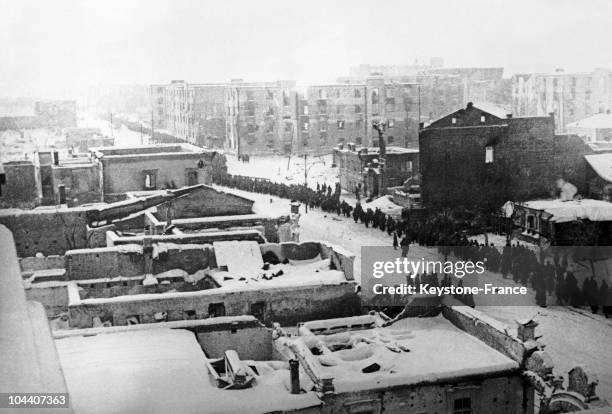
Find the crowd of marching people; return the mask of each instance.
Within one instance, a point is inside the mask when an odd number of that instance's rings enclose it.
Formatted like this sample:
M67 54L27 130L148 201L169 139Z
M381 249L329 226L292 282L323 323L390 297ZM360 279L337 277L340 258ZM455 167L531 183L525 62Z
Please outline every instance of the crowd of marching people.
M592 276L588 278L580 285L569 264L567 254L562 257L558 254L547 259L528 247L517 242L513 245L509 242L501 249L491 243L479 243L468 238L465 231L456 230L448 218L428 217L411 220L407 209L398 218L385 213L379 208L362 207L359 190L356 190L357 203L353 206L341 199L341 190L338 182L334 186L317 183L316 188L311 188L304 185L276 183L270 180L222 173L213 178L217 184L247 191L272 195L301 202L308 209L319 208L325 212L353 219L355 223L363 224L367 228L376 229L387 234L394 249L401 249L401 257L407 257L411 244L438 248L439 252L446 257L453 256L458 260L483 261L488 270L501 273L504 278L512 278L516 283L533 288L536 294L536 304L546 307L548 298L554 298L557 305L568 305L576 307L589 306L593 313L598 313L601 308L607 318L612 312L612 294L606 280L598 281ZM446 275L441 278L435 274L424 274L416 277L411 283L428 283L432 286L445 286L453 281ZM462 297L461 301L473 307L473 297Z

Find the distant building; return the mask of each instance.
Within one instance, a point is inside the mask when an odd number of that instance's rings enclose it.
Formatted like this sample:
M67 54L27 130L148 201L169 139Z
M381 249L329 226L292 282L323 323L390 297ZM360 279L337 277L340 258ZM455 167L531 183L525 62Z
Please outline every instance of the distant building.
M166 111L166 85L158 84L153 84L149 86L149 95L152 111L151 116L154 128L162 129L166 127L167 116Z
M300 138L299 134L302 127L298 127L298 119L300 100L295 89L295 81L281 81L265 83L246 83L241 80L234 80L226 88L226 101L227 107L226 116L227 134L226 149L231 152L239 154L291 153L298 151Z
M184 141L201 147L214 148L222 148L226 138L225 115L226 108L225 101L225 93L227 86L223 84L193 84L176 80L163 87L164 91L163 98L159 92L160 86L152 85L156 92L152 95L156 105L157 118L154 111L154 123L164 127L172 135ZM160 112L163 112L164 122L158 121Z
M612 141L612 115L609 110L607 112L594 115L587 118L570 123L566 126L567 132L570 133L575 134L581 137L588 143L603 141L608 142Z
M112 200L114 196L130 191L143 190L151 190L169 188L177 188L210 182L210 177L214 162L224 163L217 152L203 149L189 144L168 144L160 145L133 147L106 147L92 149L93 160L100 166L102 176L104 200Z
M384 119L388 122L387 138L388 144L404 147L409 146L416 147L416 142L419 112L418 101L418 87L416 83L388 81L382 76L369 77L362 83L354 83L310 86L308 90L308 102L310 121L309 145L330 149L339 144L353 142L357 145L370 146L378 146L378 133L372 129L372 122Z
M114 138L108 137L102 134L99 128L69 128L65 130L66 140L66 147L70 149L74 153L88 153L89 148L112 146L114 145Z
M589 73L567 73L559 68L555 73L515 74L512 79L512 112L518 116L546 116L553 112L556 120L556 132L568 132L567 125L605 111L612 109L612 72L608 69L598 69Z
M454 112L422 128L419 137L422 199L426 206L462 206L468 208L485 208L493 211L507 200L526 200L536 198L547 198L554 194L554 185L557 178L561 177L577 186L581 195L586 193L586 163L583 156L594 151L576 135L554 135L554 117L512 117L511 113L505 117L496 111L490 109L486 111L469 102L466 108Z
M39 101L35 103L35 115L43 120L47 126L52 127L68 128L69 127L76 127L76 101L70 100L68 101Z
M58 101L16 102L17 110L13 111L8 111L4 108L0 107L0 131L43 128L65 128L76 127L77 122L76 119L76 101L72 100Z
M353 194L358 186L362 196L373 196L385 194L385 189L383 188L381 171L384 175L386 187L402 186L408 178L416 178L419 170L419 151L415 149L409 149L390 145L386 149L386 159L384 170L380 170L380 155L378 147L366 147L358 146L352 143L338 145L334 150L334 162L338 167L339 181L342 189Z

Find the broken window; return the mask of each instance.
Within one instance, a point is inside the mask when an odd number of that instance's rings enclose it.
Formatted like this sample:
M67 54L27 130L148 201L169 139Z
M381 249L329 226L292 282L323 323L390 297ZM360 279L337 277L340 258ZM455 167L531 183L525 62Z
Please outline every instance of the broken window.
M193 169L189 169L186 171L187 185L188 186L193 186L198 184L198 171Z
M263 322L265 317L265 313L266 303L262 301L250 304L250 314L254 316L259 320Z
M494 147L492 146L488 146L486 147L485 148L485 163L493 163L494 161Z
M319 128L320 132L326 132L327 130L327 121L323 119L321 119L319 123Z
M208 311L209 317L216 317L225 316L225 308L224 303L211 303L208 308Z
M337 128L340 129L344 129L344 127L345 121L343 120L338 120L337 123Z
M456 124L457 123L457 119L456 117L452 117L451 122L452 124Z
M149 171L144 171L144 189L147 190L156 189L156 184L157 172L154 170L147 170Z
M140 315L130 315L126 317L126 324L129 325L135 325L140 324Z
M453 414L472 414L473 412L471 406L471 398L467 397L463 397L465 398L459 398L454 400Z
M388 128L393 128L394 126L394 119L388 119L388 120L387 124Z
M480 120L481 123L485 123L486 121L486 117L485 115L481 115Z
M189 320L193 320L196 319L196 311L194 310L184 310L183 315L183 319Z
M373 89L371 95L371 100L372 104L377 104L379 101L379 94L378 89Z

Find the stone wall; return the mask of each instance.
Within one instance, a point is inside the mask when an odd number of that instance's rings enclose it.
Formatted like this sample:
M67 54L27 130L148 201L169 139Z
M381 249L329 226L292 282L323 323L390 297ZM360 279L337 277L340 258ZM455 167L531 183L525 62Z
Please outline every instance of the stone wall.
M102 196L101 191L99 167L96 163L91 165L69 166L71 165L60 166L53 168L53 179L54 191L56 194L56 200L60 201L58 190L59 185L64 185L66 190L66 197L68 206L76 206L82 204L100 202Z
M359 312L360 306L354 283L348 282L336 285L324 285L306 286L225 292L213 289L195 292L159 295L159 298L139 298L138 296L113 298L104 300L70 302L69 309L71 326L84 328L93 326L93 317L98 316L103 320L111 320L114 325L126 325L126 319L137 315L141 323L155 322L154 313L167 312L169 321L193 318L200 319L210 317L213 308L223 305L226 316L235 316L252 314L254 305L263 312L263 322L267 325L278 322L284 325L292 325L304 320L330 318L354 315Z
M165 221L169 216L174 219L193 218L215 216L224 216L253 214L252 207L255 201L232 194L219 191L211 187L203 187L193 191L187 195L171 201L165 204L158 206L156 215L159 220Z
M88 247L86 209L46 209L22 210L0 210L0 222L12 231L19 257L35 256L39 252L45 255L61 255L69 250Z
M29 161L17 161L13 162L7 162L3 164L6 179L6 183L2 185L0 197L0 208L18 207L21 208L32 208L39 204L41 200L41 187L38 176L39 172L38 167Z

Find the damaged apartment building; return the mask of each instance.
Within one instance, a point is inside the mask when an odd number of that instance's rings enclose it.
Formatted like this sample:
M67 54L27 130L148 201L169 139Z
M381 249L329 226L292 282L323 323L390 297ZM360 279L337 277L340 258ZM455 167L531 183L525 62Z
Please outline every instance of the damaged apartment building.
M510 82L502 78L503 68L444 68L434 67L411 70L401 67L388 67L385 71L366 73L360 71L357 76L340 77L335 84L310 85L305 96L297 91L295 81L257 82L251 83L238 79L222 84L193 84L182 81L174 81L166 85L150 85L150 94L154 126L180 139L199 146L218 148L222 146L229 152L239 154L304 154L330 154L336 145L351 143L366 146L377 146L378 135L372 129L372 122L386 119L389 129L387 136L388 144L411 148L418 148L418 122L432 120L447 113L467 101L505 103L510 101Z
M7 386L27 380L27 385L69 394L70 404L63 412L85 413L97 406L116 413L131 410L154 413L194 412L213 405L218 413L252 412L257 413L446 413L499 414L536 413L536 407L557 413L575 412L604 413L609 404L596 395L597 380L587 367L575 367L568 372L567 381L553 372L553 363L536 331L537 322L533 320L520 321L512 328L491 319L468 307L447 305L442 302L428 302L427 316L390 319L382 313L333 318L308 318L297 324L297 329L263 325L256 315L225 316L192 314L187 317L169 319L162 311L149 323L76 328L67 325L50 328L40 304L26 298L18 262L9 231L0 226L0 239L8 248L0 251L0 261L6 268L5 285L0 294L1 321L8 334L2 337L2 345L13 357L0 360L3 376L0 382ZM90 305L106 302L111 291L125 288L103 286ZM156 398L135 398L134 383ZM295 246L288 244L276 251L296 254ZM187 312L196 300L192 299L180 309ZM94 287L87 285L80 294L92 294ZM297 259L314 253L308 246ZM132 296L153 296L158 294L135 292ZM273 301L275 288L266 293ZM113 378L113 387L108 387L108 378ZM270 314L271 320L284 315ZM163 279L158 286L168 286ZM262 251L272 246L261 245ZM177 295L194 292L173 292Z

